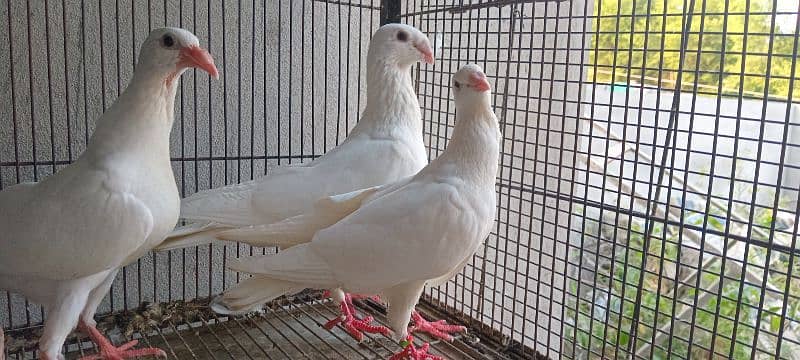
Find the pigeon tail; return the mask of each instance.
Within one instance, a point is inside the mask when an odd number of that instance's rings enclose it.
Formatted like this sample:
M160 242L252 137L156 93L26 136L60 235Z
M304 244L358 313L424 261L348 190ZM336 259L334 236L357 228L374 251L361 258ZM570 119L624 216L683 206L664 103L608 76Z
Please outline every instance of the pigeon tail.
M230 228L216 223L210 223L206 224L192 224L177 228L167 236L165 240L154 249L154 251L160 252L185 248L202 246L211 244L219 241L216 236L218 233Z
M214 298L210 304L211 309L217 313L225 315L240 315L260 310L264 304L283 295L296 293L301 291L306 287L300 284L288 281L278 280L262 276L255 276L241 282L235 287L225 291L224 293Z

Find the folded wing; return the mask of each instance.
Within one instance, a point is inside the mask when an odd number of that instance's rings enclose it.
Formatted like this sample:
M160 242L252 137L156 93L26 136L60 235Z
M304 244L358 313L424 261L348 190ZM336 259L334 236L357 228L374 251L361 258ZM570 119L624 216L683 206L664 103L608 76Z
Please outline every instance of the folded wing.
M85 276L122 265L126 258L143 246L153 228L153 218L150 211L138 198L119 186L103 172L90 170L83 172L67 172L34 185L27 185L11 191L0 192L0 228L4 229L0 237L0 273L32 276L50 279L72 279Z

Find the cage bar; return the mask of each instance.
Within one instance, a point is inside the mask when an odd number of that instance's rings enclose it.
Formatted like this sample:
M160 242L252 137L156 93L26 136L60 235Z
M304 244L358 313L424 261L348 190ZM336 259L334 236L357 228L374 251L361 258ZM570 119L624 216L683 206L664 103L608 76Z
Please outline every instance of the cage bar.
M431 160L445 150L455 119L448 78L460 66L471 61L482 66L493 85L495 107L504 137L497 183L498 208L495 228L471 263L448 284L426 290L419 306L427 316L465 324L471 331L452 343L434 342L434 352L452 358L482 359L695 358L760 358L797 359L800 352L800 277L797 268L800 209L800 102L797 98L800 6L796 0L567 0L563 1L487 0L440 1L332 0L215 2L203 0L39 2L8 0L0 6L0 120L0 190L23 182L41 180L71 163L83 152L96 120L131 78L140 41L155 27L179 26L194 32L215 56L223 77L217 82L195 72L181 77L171 142L173 168L181 195L257 178L280 165L310 161L336 146L356 123L365 97L365 59L370 36L380 24L403 21L427 33L435 47L436 64L415 66L412 72L424 119L423 134ZM207 299L240 281L240 275L224 269L229 257L276 251L237 245L215 245L148 255L122 270L99 312L100 324L119 341L136 338L179 359L385 358L399 347L387 338L374 336L359 345L338 328L328 332L319 326L336 311L318 292L307 292L269 304L262 313L241 317L221 317L207 310ZM1 292L0 321L6 333L9 359L33 359L44 311L17 294ZM96 351L83 335L74 333L64 348L69 359ZM385 307L363 300L358 309L384 322Z

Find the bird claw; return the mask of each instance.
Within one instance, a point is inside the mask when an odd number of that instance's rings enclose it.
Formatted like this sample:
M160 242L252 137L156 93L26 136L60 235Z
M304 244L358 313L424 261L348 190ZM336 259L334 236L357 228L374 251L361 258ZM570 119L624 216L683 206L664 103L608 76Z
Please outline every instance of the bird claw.
M423 318L419 312L415 311L412 314L412 318L414 322L413 326L409 327L408 333L419 332L424 332L444 341L452 341L453 339L452 333L466 332L467 328L463 326L447 324L445 320L441 320L430 322Z
M323 326L329 330L339 323L341 323L344 328L349 335L359 342L363 341L364 336L363 333L383 334L387 336L391 333L387 327L375 325L371 325L373 318L369 316L362 319L356 319L351 316L351 317L340 316L330 321Z
M364 337L363 332L377 334L381 334L388 336L391 332L387 327L371 324L374 320L372 316L367 316L362 319L357 319L355 307L352 303L353 296L347 293L344 300L340 305L342 313L341 315L327 322L323 327L328 330L341 323L347 333L360 343Z
M428 354L428 351L431 345L427 343L418 348L415 347L413 341L413 337L409 336L405 342L407 343L403 350L393 355L389 360L444 360L444 357Z
M119 360L130 359L147 356L154 356L166 359L167 355L163 350L156 348L131 349L140 342L137 340L130 341L118 347L115 346L93 326L82 325L81 328L88 334L91 339L99 348L99 354L95 354L80 358L80 360Z

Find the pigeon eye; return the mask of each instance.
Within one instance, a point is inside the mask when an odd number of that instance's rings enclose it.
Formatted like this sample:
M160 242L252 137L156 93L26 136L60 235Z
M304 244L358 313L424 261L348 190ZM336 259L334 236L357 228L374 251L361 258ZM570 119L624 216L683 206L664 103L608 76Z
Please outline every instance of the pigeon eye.
M174 41L173 37L169 35L165 35L162 40L162 42L163 46L169 48L173 46L174 45Z
M397 39L402 42L404 42L408 40L408 35L407 33L403 31L399 31L397 34Z
M461 84L457 81L454 81L454 86L456 89L460 89L461 88Z

